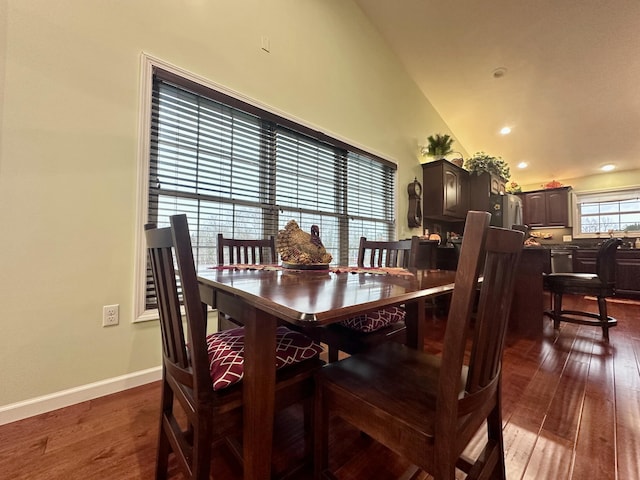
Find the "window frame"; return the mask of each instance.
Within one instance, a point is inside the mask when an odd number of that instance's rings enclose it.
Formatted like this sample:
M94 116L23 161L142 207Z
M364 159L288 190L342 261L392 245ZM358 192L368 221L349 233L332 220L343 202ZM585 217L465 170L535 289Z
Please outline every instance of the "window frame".
M580 205L584 203L605 204L626 201L640 198L640 186L629 186L624 187L584 191L574 191L572 196L573 210L573 238L581 238L586 239L599 238L609 232L604 232L582 233L582 217ZM640 230L635 230L626 232L623 230L613 230L614 236L622 236L635 237L640 236Z
M309 135L320 141L324 140L336 147L345 149L350 154L363 155L397 171L397 165L375 153L366 150L331 134L324 133L305 122L271 108L203 78L143 53L141 57L140 98L139 113L138 180L138 190L136 210L136 255L134 273L134 322L153 320L158 318L157 309L146 309L147 269L144 225L147 221L149 210L149 180L151 149L152 99L154 73L160 72L164 79L175 78L179 85L189 83L189 90L197 94L213 91L225 99L224 103L251 113L250 108L255 108L262 118L271 116L279 125L287 128L290 124L297 133ZM388 229L390 237L396 236L397 204L396 200L398 176L395 172L392 176L391 199L391 217ZM342 259L351 249L351 245L345 245L341 245L339 254Z

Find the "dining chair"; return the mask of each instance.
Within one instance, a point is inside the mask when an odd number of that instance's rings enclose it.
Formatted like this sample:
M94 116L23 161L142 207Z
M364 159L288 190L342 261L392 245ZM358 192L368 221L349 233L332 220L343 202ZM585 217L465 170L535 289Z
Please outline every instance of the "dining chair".
M186 478L196 480L209 479L212 446L218 440L242 433L242 387L244 344L244 329L240 328L207 335L206 308L201 301L186 215L170 216L170 228L157 228L151 224L145 226L148 252L156 290L162 340L162 389L159 437L156 464L156 479L167 479L170 454L174 455L180 470ZM301 334L278 326L276 361L276 405L281 408L301 401L305 407L305 421L306 455L310 458L312 437L310 428L313 404L314 374L323 363L318 356L323 348ZM229 442L233 452L238 452L237 443ZM180 308L184 308L185 326Z
M419 242L419 237L414 236L410 239L395 241L375 241L367 240L364 236L360 238L357 261L357 266L363 268L382 268L386 267L407 269L415 266L415 261L420 247Z
M318 374L316 396L315 446L314 471L316 479L337 478L329 470L329 418L339 417L409 461L413 466L405 478L416 478L420 470L427 472L436 480L454 480L456 467L467 473L466 479L489 478L505 478L501 412L501 364L516 269L522 247L523 233L489 226L490 216L487 212L470 211L467 216L462 247L441 355L434 355L394 342L385 343L371 350L325 366ZM471 329L470 321L481 264L484 258L484 271L477 319ZM462 453L473 439L473 447L482 448L480 455L469 458ZM485 423L488 428L480 443L474 439Z
M596 273L549 273L544 276L544 288L551 293L552 299L551 308L543 313L554 321L554 328L558 329L561 322L598 326L602 328L603 338L609 342L609 329L617 324L617 320L608 315L606 299L615 295L615 281L616 253L623 240L618 238L611 238L604 241L598 250L596 261ZM598 313L585 311L567 310L562 309L562 301L565 294L596 296L598 305Z
M406 327L404 321L406 312L402 306L395 306L386 308L370 313L357 316L338 323L329 325L321 330L322 334L316 339L328 345L328 362L338 361L340 350L350 355L365 351L381 343L389 341L406 342ZM359 243L357 262L358 267L376 269L393 268L414 269L420 246L419 237L415 236L410 239L395 241L371 241L362 236Z
M451 243L455 252L456 262L456 267L458 261L459 261L463 239L462 237L458 237L454 239L451 239ZM472 313L472 322L475 321L475 317L477 313L477 309L480 291L479 285L476 291L476 298L474 304L474 309ZM481 271L483 267L483 259L481 259L479 267Z
M220 267L234 265L253 265L276 264L278 259L274 236L261 239L241 239L224 237L223 233L218 233L217 238L217 265ZM240 321L231 317L231 316L218 311L218 331L228 330L242 325Z
M264 239L247 239L225 238L222 233L218 233L217 238L217 256L218 266L241 264L276 264L278 261L274 235Z

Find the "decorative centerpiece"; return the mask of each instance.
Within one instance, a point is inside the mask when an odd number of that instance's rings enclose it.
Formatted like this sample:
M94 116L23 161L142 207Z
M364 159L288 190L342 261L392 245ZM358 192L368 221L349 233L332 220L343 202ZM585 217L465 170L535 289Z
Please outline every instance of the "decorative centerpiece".
M478 176L484 173L488 173L493 174L502 178L507 181L511 176L509 167L507 163L499 157L494 157L489 155L484 152L477 152L470 158L465 161L465 168L471 173L478 175Z
M552 180L552 181L545 184L544 187L546 189L550 189L562 187L563 185L562 183L555 180Z
M454 143L454 139L447 135L436 134L428 137L428 145L422 146L421 150L422 156L430 156L434 158L434 160L442 159L448 154L453 152L452 145Z
M286 225L284 229L279 231L276 240L276 247L285 268L312 269L319 269L328 268L328 264L332 261L332 255L327 252L319 236L319 228L316 224L311 226L311 233L303 232L295 220L290 220Z

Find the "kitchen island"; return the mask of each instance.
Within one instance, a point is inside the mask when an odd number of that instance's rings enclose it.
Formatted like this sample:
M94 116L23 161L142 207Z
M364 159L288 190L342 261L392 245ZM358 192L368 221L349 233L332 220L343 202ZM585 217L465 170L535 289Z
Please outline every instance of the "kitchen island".
M544 308L543 273L550 273L551 267L550 249L542 247L532 246L523 248L519 266L516 273L516 279L509 323L509 332L521 336L531 338L541 338L543 333L543 314Z
M543 273L551 273L551 264L550 249L538 246L525 246L522 252L519 266L517 270L512 304L508 330L510 334L530 338L541 338L543 331L543 312L545 308L545 298L543 288ZM440 246L435 249L437 253L436 269L455 270L457 266L457 256L454 247Z

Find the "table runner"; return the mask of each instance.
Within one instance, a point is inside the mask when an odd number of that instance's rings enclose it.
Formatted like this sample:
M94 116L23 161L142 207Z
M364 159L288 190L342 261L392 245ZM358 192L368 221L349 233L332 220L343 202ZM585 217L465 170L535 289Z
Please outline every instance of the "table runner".
M409 271L402 268L383 267L379 268L369 267L352 267L348 266L332 267L321 270L313 270L284 268L283 266L274 264L266 264L262 265L256 264L233 264L235 265L215 266L208 267L209 269L216 270L261 270L284 271L324 272L341 273L363 273L389 275L397 275L401 276L408 275L414 275Z

